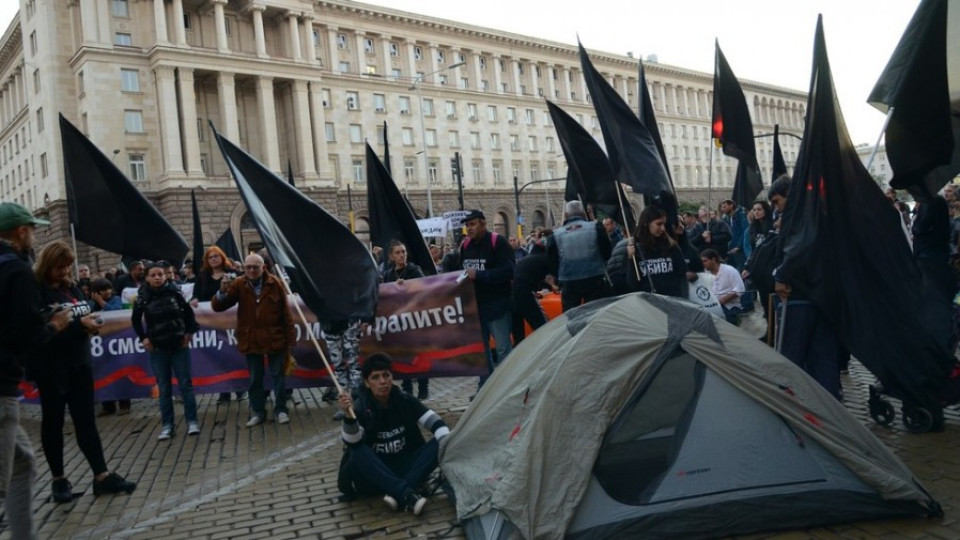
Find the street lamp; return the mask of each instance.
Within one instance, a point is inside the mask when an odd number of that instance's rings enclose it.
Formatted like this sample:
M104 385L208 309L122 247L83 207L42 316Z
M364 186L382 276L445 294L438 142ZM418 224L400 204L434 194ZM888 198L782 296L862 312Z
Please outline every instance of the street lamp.
M410 91L416 91L418 97L421 134L421 139L423 147L424 169L426 174L427 190L427 198L428 210L430 217L434 217L434 213L432 201L432 184L429 172L429 160L427 154L427 147L425 135L425 121L423 109L423 101L421 89L422 83L424 79L438 73L465 65L467 63L462 61L426 74L417 74L415 81L409 88Z

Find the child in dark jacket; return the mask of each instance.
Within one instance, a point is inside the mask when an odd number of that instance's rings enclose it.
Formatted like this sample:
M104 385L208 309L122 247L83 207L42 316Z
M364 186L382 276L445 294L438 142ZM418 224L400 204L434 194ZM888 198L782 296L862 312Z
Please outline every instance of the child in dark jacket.
M172 373L176 374L183 402L188 435L199 435L196 401L191 378L189 342L198 328L193 311L175 284L168 281L164 273L164 263L151 264L146 271L146 282L139 290L137 299L132 312L132 325L144 347L149 352L151 365L159 390L159 399L162 421L162 428L158 440L169 440L174 432L174 413L172 399ZM146 329L142 326L145 318Z

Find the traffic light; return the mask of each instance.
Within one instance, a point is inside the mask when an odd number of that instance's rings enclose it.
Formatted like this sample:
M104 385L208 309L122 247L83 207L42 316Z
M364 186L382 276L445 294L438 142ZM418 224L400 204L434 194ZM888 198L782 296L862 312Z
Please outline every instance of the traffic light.
M449 159L451 168L452 176L455 179L460 177L459 161L456 156Z

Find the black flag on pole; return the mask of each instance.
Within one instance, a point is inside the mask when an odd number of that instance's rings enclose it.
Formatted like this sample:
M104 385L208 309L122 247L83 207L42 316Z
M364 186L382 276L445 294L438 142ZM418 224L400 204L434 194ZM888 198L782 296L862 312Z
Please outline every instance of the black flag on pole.
M378 296L379 277L375 263L367 250L344 224L248 154L220 135L211 125L219 146L247 208L265 245L277 264L283 267L291 279L291 287L299 293L306 304L320 320L366 319L373 316Z
M427 245L407 202L398 189L387 171L369 144L366 144L367 191L367 199L370 221L370 236L372 244L383 248L385 261L388 255L387 251L392 240L399 240L407 247L408 260L420 266L425 275L436 275L436 269Z
M885 149L894 173L891 186L897 189L905 189L921 201L933 196L960 171L960 70L956 66L951 74L948 69L950 52L960 58L960 44L952 42L948 53L948 35L960 33L960 4L943 0L924 0L918 7L888 63L869 96L868 102L883 112L894 109L885 133Z
M392 178L392 172L390 160L389 146L388 133L388 128L386 120L384 120L383 125L383 136L384 152L383 165L388 175Z
M290 160L288 158L287 178L288 184L291 186L295 187L295 183L293 174L292 169L292 164Z
M638 88L639 120L648 130L653 140L659 154L665 170L669 178L672 186L672 176L670 172L668 159L667 158L652 103L652 100L647 85L645 75L645 67L641 59L638 63Z
M167 260L180 267L189 249L185 240L113 163L85 136L61 114L59 118L69 213L77 240L133 260Z
M719 140L724 154L739 160L734 187L731 199L741 206L750 207L759 193L764 189L758 164L752 123L744 94L717 42L715 46L715 65L713 99L712 132L713 138Z
M635 192L643 194L647 203L662 207L666 212L669 220L676 220L677 203L672 184L651 132L596 69L583 46L578 43L580 59L584 78L594 106L602 132L611 169L616 180L631 186Z
M947 299L932 301L924 296L920 274L902 230L900 216L865 169L849 137L836 97L820 18L818 21L804 135L784 213L780 244L782 263L778 270L783 279L818 306L841 341L857 359L879 378L886 390L914 404L937 410L950 359L945 343L923 321L927 313L949 303Z
M195 194L195 190L191 189L192 221L192 248L193 252L192 257L192 267L194 276L199 276L203 263L202 259L205 251L202 233L202 229L197 202Z
M565 193L565 201L579 200L594 207L627 228L632 232L635 226L633 213L629 204L625 204L626 224L620 210L620 199L616 190L620 189L623 201L627 201L626 196L619 184L614 178L606 154L593 137L572 117L552 102L546 100L547 105L564 155L568 165Z
M771 183L782 175L787 174L788 170L784 159L779 141L779 125L775 124L773 137L772 176Z
M231 229L228 227L220 237L216 240L215 245L221 249L231 261L243 261L243 256L242 256L239 248Z

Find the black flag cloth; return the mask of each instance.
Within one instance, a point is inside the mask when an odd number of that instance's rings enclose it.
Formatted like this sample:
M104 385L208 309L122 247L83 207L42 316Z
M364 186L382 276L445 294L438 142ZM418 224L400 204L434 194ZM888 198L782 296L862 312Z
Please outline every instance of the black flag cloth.
M611 168L616 179L631 186L635 192L643 194L648 202L662 207L669 216L677 216L676 200L670 179L651 133L629 107L592 64L582 44L578 44L582 70L601 128Z
M306 304L319 320L340 320L372 318L377 303L379 277L375 263L365 247L344 224L248 154L223 137L214 129L216 139L248 210L263 241L276 263L283 267L291 279L291 287L299 293Z
M752 123L744 94L740 85L721 50L716 42L712 124L712 138L719 140L724 154L739 160L732 198L739 205L749 208L763 188L757 157Z
M780 245L783 261L778 271L784 280L819 307L841 341L859 361L873 373L892 394L932 410L939 407L940 392L950 357L945 345L923 321L925 314L946 301L931 302L922 294L921 277L901 227L901 219L862 164L848 134L837 101L823 36L822 23L818 18L811 85L808 98L805 131L783 217ZM789 332L790 317L785 321Z
M935 194L960 171L960 80L960 72L948 73L948 27L954 35L960 28L960 5L943 0L924 0L918 7L888 63L868 98L868 102L883 112L894 109L885 133L885 149L894 173L891 186L897 189L905 189L922 201ZM960 45L951 43L953 53L960 56ZM951 76L953 80L954 101L951 106Z
M642 59L638 63L639 68L638 77L638 87L639 119L644 126L648 129L659 154L665 170L672 183L672 176L669 169L669 163L665 151L648 88L646 83L645 72L645 68Z
M292 170L292 164L290 160L288 158L287 180L289 185L295 187L295 182Z
M203 262L203 256L205 251L203 239L201 222L195 194L195 190L191 189L192 217L192 248L193 252L192 257L192 267L194 276L199 276Z
M593 137L572 117L555 104L547 100L547 104L568 168L565 191L565 201L580 200L611 217L632 232L635 227L633 213L628 203L624 205L624 214L620 210L620 200L627 200L619 183L615 181L607 156ZM617 188L622 194L618 199Z
M223 251L231 261L243 261L243 256L242 256L237 243L231 229L228 227L222 235L216 240L215 245Z
M61 115L59 116L70 221L74 226L76 239L89 245L133 259L166 260L178 266L182 263L188 250L187 242L108 158L72 124Z
M771 182L788 172L779 142L779 126L777 123L774 128L773 141L773 150L772 177Z
M367 187L367 200L370 222L370 236L372 244L383 248L386 261L388 246L392 240L399 240L407 247L408 260L420 266L425 275L436 275L436 268L415 218L406 201L372 148L367 143L366 148Z

